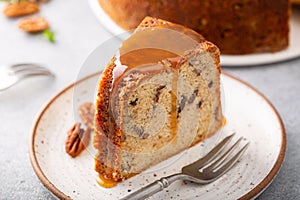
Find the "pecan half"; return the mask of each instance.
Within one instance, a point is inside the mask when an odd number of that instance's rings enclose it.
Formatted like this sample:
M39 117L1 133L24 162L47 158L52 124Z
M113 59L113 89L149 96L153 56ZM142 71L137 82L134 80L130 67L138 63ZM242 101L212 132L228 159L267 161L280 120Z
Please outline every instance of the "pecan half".
M31 14L35 13L39 11L39 6L38 4L25 1L24 1L17 3L13 3L9 4L4 8L3 12L6 17L17 17Z
M79 155L86 147L89 143L91 134L91 130L89 130L89 129L85 131L84 129L80 128L81 124L82 123L75 123L68 132L68 136L66 141L65 144L65 149L68 154L73 157L75 157Z
M21 19L18 26L19 26L19 28L27 32L32 33L40 32L50 27L46 19L42 17L28 17L26 18Z
M94 117L95 109L93 103L89 102L88 102L81 104L78 110L79 112L79 114L82 120L88 129L92 130L94 129L93 126Z

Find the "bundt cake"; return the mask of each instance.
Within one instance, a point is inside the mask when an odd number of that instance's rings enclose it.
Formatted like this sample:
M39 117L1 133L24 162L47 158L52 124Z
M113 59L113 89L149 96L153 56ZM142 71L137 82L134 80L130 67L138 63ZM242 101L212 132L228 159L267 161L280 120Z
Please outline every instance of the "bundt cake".
M219 49L213 44L207 41L199 34L182 26L158 19L147 17L141 23L131 37L124 41L117 54L112 59L103 72L99 83L96 104L94 146L98 152L95 158L95 169L99 174L101 184L106 187L111 187L116 183L132 176L202 141L208 136L214 134L222 125L222 116L220 98L220 82Z
M274 52L282 50L288 47L289 37L289 23L290 9L289 0L227 0L223 1L219 0L145 0L141 1L137 0L99 0L99 3L105 12L110 16L112 20L125 29L132 29L136 27L146 15L166 20L186 26L193 29L218 46L223 54L246 54L258 52Z

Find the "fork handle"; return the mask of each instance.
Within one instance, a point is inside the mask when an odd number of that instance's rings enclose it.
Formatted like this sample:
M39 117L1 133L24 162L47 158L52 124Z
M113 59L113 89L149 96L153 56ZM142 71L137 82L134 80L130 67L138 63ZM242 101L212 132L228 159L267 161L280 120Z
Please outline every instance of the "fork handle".
M139 200L144 199L151 196L156 193L163 190L165 188L166 188L175 181L180 179L180 178L182 174L175 174L170 176L161 178L161 179L154 182L138 190L127 196L122 198L121 200Z

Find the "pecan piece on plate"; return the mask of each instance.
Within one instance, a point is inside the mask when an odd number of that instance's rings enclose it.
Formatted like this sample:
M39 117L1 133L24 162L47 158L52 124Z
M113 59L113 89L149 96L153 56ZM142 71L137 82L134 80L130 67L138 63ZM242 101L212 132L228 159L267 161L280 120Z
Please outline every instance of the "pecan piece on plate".
M31 14L35 13L39 11L39 6L37 3L33 3L25 1L21 1L23 2L15 3L11 3L6 6L3 11L4 15L7 17L17 17Z
M81 104L78 110L79 112L80 117L88 129L93 130L93 124L94 118L95 108L93 104L94 103L88 102Z
M91 134L91 130L87 129L86 131L83 129L79 127L81 127L81 123L75 123L68 132L68 136L66 141L65 144L65 149L68 154L73 157L75 157L81 153L86 147L89 143Z
M18 26L19 26L19 28L27 32L32 33L40 32L49 28L49 25L46 19L42 17L29 17L21 19Z

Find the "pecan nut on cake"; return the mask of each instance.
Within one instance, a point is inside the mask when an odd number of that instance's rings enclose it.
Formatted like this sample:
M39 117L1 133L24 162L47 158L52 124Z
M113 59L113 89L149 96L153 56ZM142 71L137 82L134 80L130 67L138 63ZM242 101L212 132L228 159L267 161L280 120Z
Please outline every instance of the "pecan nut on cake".
M100 181L104 187L109 187L134 175L202 141L208 136L217 132L222 125L222 116L220 98L220 81L219 50L216 46L194 31L179 25L155 18L146 17L132 35L124 41L117 54L111 60L103 72L99 83L96 104L94 146L98 151L95 157L95 170L99 173Z

